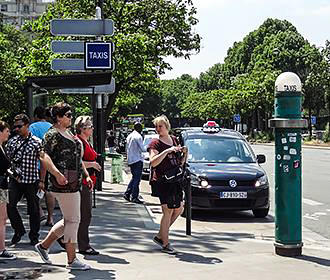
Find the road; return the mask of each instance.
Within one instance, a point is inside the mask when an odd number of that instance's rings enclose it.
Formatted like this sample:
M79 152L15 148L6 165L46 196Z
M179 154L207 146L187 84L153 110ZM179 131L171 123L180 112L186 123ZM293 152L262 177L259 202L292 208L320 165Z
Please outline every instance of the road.
M326 238L330 239L330 171L330 150L324 149L308 148L302 149L302 187L303 191L302 196L303 222L303 226L321 235ZM274 213L274 146L252 145L253 148L256 154L265 154L267 159L265 164L262 165L268 175L271 187L271 213Z

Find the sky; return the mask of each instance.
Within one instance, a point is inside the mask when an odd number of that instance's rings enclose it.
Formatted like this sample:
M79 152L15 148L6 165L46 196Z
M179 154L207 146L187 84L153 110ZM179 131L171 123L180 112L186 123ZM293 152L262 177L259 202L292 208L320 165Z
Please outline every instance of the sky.
M318 47L325 46L325 41L330 39L330 0L192 0L197 10L197 17L199 22L193 29L202 37L201 44L201 49L199 53L191 56L190 60L170 57L165 59L174 69L163 74L160 79L173 79L179 77L183 74L188 74L198 78L201 72L205 72L216 63L222 63L227 54L227 50L236 42L242 41L247 34L255 30L268 18L275 18L283 20L287 20L295 26L300 34L312 44Z

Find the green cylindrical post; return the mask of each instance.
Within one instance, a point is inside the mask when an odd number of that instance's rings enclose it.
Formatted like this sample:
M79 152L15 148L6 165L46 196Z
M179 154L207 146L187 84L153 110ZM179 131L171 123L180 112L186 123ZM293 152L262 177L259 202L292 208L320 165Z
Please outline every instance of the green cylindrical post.
M302 196L301 171L302 167L301 162L301 129L307 126L307 120L301 119L301 104L302 100L301 83L299 78L296 74L289 72L284 72L276 79L275 86L275 114L273 119L269 120L269 126L275 128L275 245L275 250L276 254L284 256L294 256L301 255L302 251Z

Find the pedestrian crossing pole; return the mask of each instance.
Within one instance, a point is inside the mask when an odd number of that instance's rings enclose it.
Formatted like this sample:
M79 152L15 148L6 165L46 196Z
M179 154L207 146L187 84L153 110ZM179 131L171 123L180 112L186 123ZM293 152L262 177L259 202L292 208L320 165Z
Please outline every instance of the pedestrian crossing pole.
M301 172L302 168L301 159L301 129L307 127L307 120L301 118L302 88L300 78L294 73L290 72L286 72L279 75L275 83L275 111L274 118L269 121L269 127L275 128L275 244L275 253L282 256L298 256L302 254L302 193Z

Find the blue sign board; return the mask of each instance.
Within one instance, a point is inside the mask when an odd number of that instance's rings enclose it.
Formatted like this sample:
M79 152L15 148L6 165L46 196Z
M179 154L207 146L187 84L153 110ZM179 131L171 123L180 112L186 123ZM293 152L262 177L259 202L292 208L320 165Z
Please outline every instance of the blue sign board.
M240 123L241 122L241 118L239 114L235 114L233 117L233 121L236 123Z
M316 116L311 116L311 123L312 125L316 125Z
M104 69L111 69L113 68L112 61L112 43L102 42L86 42L85 45L85 69L87 70Z

